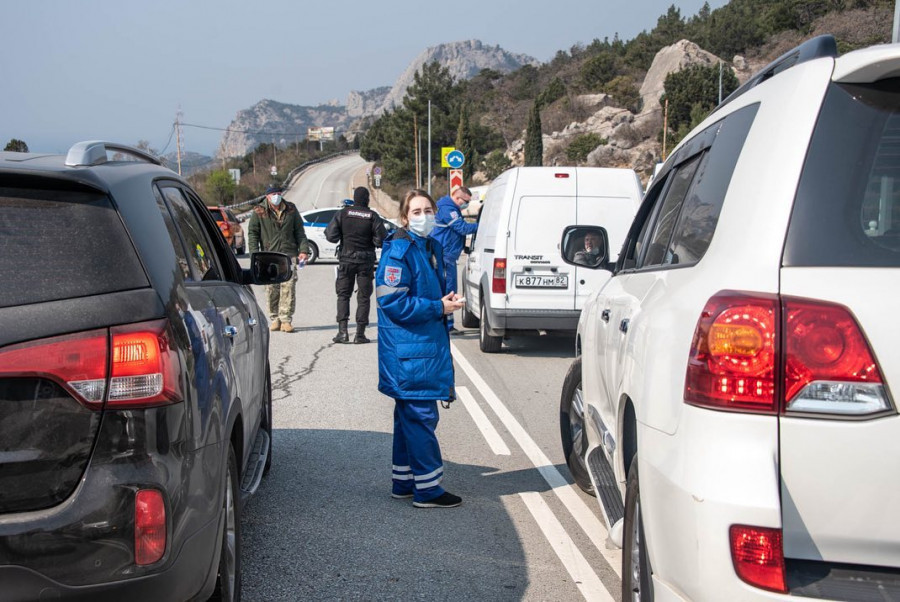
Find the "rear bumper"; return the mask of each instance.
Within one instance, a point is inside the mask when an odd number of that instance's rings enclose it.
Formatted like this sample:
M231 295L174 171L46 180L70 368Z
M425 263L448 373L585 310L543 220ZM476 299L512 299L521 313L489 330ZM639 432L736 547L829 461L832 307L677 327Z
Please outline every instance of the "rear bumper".
M510 331L523 330L576 331L580 314L580 310L553 310L531 309L489 309L490 335L495 336L501 336Z

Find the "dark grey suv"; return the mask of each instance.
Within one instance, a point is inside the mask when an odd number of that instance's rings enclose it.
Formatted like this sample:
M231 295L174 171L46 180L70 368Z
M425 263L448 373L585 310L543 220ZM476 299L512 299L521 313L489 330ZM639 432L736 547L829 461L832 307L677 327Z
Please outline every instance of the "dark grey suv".
M243 501L255 491L270 463L272 418L266 321L248 284L274 284L290 278L290 258L278 253L254 253L249 270L242 270L199 197L182 179L139 150L98 141L75 144L66 157L0 152L0 600L179 600L240 598L240 511Z

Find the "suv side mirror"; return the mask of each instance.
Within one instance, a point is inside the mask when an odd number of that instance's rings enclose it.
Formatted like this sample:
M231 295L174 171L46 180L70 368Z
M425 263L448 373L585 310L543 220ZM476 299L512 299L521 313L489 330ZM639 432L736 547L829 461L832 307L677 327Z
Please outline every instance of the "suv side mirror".
M582 226L575 225L564 228L560 244L561 256L566 263L590 269L610 269L608 265L609 251L608 235L605 228L597 226Z
M243 270L242 276L243 284L271 285L288 281L292 276L292 262L290 257L284 253L272 252L253 252L250 257L250 268Z

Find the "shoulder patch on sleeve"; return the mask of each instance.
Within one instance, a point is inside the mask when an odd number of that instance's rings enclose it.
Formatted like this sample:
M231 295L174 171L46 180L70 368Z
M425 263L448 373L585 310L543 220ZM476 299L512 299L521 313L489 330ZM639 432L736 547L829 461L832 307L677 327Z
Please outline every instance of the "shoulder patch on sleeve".
M395 286L401 282L402 276L402 268L397 266L386 266L384 277L384 280L386 284L391 286Z
M455 211L451 211L450 214L451 219L455 219L459 217L459 214Z

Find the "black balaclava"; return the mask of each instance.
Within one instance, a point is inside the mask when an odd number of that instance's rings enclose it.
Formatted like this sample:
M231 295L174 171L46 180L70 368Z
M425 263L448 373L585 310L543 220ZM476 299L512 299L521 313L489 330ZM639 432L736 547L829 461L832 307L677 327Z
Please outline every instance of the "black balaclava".
M369 205L370 199L369 191L364 187L358 187L354 190L353 197L354 204L359 205L366 207L370 206Z

